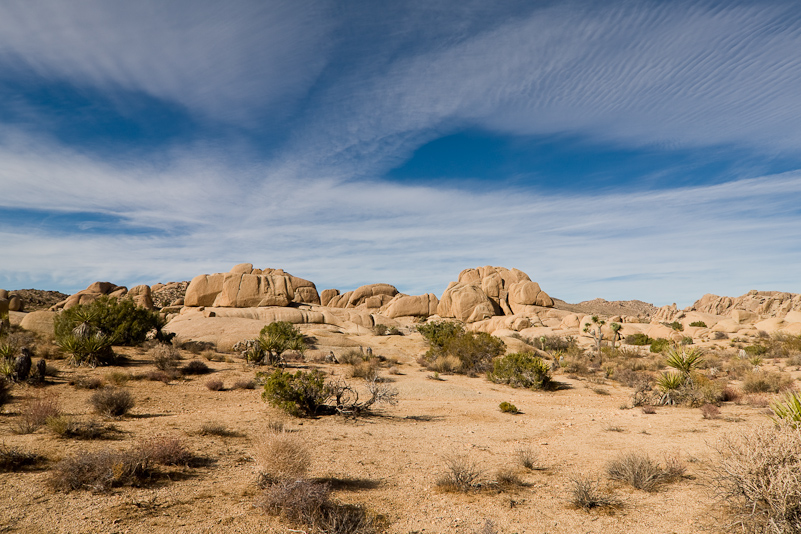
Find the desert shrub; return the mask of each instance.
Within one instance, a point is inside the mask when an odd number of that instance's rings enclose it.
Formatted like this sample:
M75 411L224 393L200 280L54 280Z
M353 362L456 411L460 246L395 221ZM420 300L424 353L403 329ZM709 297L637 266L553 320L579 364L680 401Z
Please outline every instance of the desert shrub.
M515 454L517 462L523 468L531 470L535 469L537 465L538 455L533 449L529 448L522 448L515 451Z
M158 437L140 441L135 449L143 457L154 463L164 465L187 465L192 461L194 457L188 450L180 439L175 437Z
M716 447L720 460L713 468L715 474L714 481L718 494L726 504L732 520L727 526L729 531L756 534L793 533L801 531L801 480L798 475L801 470L801 430L788 425L778 425L746 430L723 437Z
M703 418L706 419L716 419L720 418L720 410L717 406L713 404L708 403L701 406L700 410Z
M721 402L737 402L742 396L742 392L738 389L733 387L725 386L721 392L720 399Z
M655 353L659 353L665 351L670 345L670 340L662 338L658 338L651 341L650 346L650 352Z
M75 439L84 440L103 439L107 438L110 434L118 432L113 425L104 425L92 420L85 422L76 420L70 417L62 415L47 418L46 424L49 430L58 437L66 439Z
M152 381L159 381L167 384L181 375L177 370L174 369L170 371L156 370L148 371L144 376L147 380Z
M767 354L769 350L766 346L759 344L755 344L753 345L746 346L742 349L750 356L761 356Z
M678 332L683 331L684 329L683 325L679 322L678 321L674 321L670 323L661 323L664 325Z
M224 423L213 421L208 421L201 424L200 429L198 433L205 436L210 435L216 436L225 437L236 435L236 433L228 429Z
M378 376L378 371L377 362L373 359L368 361L362 361L352 366L349 375L353 378L362 378L366 380L375 380Z
M285 321L278 321L269 324L262 328L258 341L261 348L265 353L266 363L273 365L279 364L282 360L282 354L288 351L295 351L301 354L307 349L308 344L303 334L290 323Z
M172 371L178 367L178 363L181 359L179 351L171 345L162 343L160 343L152 348L148 353L153 359L156 368L162 371Z
M302 479L306 474L312 459L311 450L298 434L282 431L269 431L260 436L255 444L253 456L257 466L262 484Z
M84 328L80 325L73 332L56 338L56 342L60 349L70 354L70 363L77 365L87 364L93 367L97 365L109 365L114 363L115 355L112 349L113 338L96 330L91 326Z
M624 482L637 489L650 492L656 491L661 485L681 478L684 473L684 467L678 462L674 460L669 460L664 467L651 460L647 454L638 452L631 452L623 454L609 462L606 467L607 476L611 479Z
M186 366L181 367L180 372L184 375L198 375L207 374L211 372L211 370L208 365L204 362L200 360L192 360L185 365Z
M148 334L155 331L156 339L165 339L171 336L163 334L161 330L166 323L165 319L156 312L139 307L130 299L116 299L104 296L88 304L75 306L61 312L54 318L55 336L57 341L65 338L71 335L76 327L83 324L95 331L112 340L114 344L131 346L143 343L147 338Z
M681 345L690 345L694 344L693 338L689 336L683 336L680 342Z
M742 387L743 392L748 393L775 393L789 388L793 385L794 381L791 377L780 373L767 371L751 371L744 376Z
M80 377L69 383L79 389L87 389L91 390L98 389L103 386L103 380L97 377Z
M462 362L456 356L450 355L442 355L430 362L424 362L427 368L438 373L451 374L459 372L462 367Z
M622 500L609 493L601 490L600 481L594 477L576 474L570 477L569 492L569 501L575 507L588 511L596 509L613 509L622 506Z
M89 399L89 403L98 414L110 417L119 417L128 413L133 407L135 403L132 395L124 389L107 387L99 390L92 394Z
M507 468L503 468L496 471L494 478L494 482L497 487L503 490L513 489L522 486L523 483L519 475L512 469Z
M11 383L4 378L5 377L0 377L0 411L4 405L10 401L12 397L11 392Z
M93 452L81 451L74 455L62 460L55 465L51 473L50 483L55 490L65 491L86 489L98 492L106 492L115 487L128 485L133 486L138 486L151 476L151 466L149 458L139 450L118 451L109 449Z
M511 403L504 401L499 404L499 408L502 412L507 413L517 414L520 412L519 411L515 405Z
M701 321L693 321L695 322L691 322L689 326L692 327L699 327L706 328L707 326L705 322Z
M236 381L233 386L234 389L251 389L249 390L255 389L256 385L256 381L254 379L244 378Z
M453 456L445 459L446 465L446 471L436 480L436 486L440 491L449 492L468 492L479 487L479 481L481 473L477 465L464 456Z
M29 434L34 432L45 425L49 417L58 416L61 412L60 403L58 397L54 395L48 394L35 397L27 401L23 404L19 418L15 421L12 427L13 431L18 434Z
M375 534L383 530L383 522L370 514L363 506L341 504L331 499L331 488L326 484L305 480L296 480L273 484L267 487L256 504L268 514L282 517L289 522L307 528L309 532L340 534Z
M383 324L376 324L372 329L373 334L377 336L383 336L387 334L388 330L388 326Z
M119 371L114 371L106 374L105 378L108 382L117 386L124 386L130 380L131 376L130 374Z
M550 366L541 358L530 353L513 353L494 359L492 370L487 373L487 378L492 382L505 384L515 387L521 387L531 389L547 389L551 383Z
M25 452L19 448L6 446L4 443L0 443L0 472L15 472L35 465L44 461L43 457L34 453Z
M392 326L387 330L386 335L393 336L402 336L403 334L401 330L397 327L396 326Z
M646 345L650 345L654 340L653 340L643 333L635 333L626 336L624 342L629 345L642 346Z
M365 361L365 355L360 350L350 349L342 354L338 359L341 364L356 365L364 361Z
M726 339L728 338L728 334L722 331L716 331L713 336L715 340L719 340Z
M264 384L263 399L272 405L292 415L300 417L314 415L322 408L331 396L331 389L325 380L325 376L322 372L315 370L309 372L299 371L294 374L285 372L279 369L269 375Z
M493 359L505 352L505 343L500 339L484 332L467 332L452 340L445 348L446 354L456 356L461 362L460 371L468 374L485 372L491 368Z
M417 329L429 344L432 349L436 351L443 351L450 342L464 333L464 327L458 323L450 321L436 321L419 325L418 324Z
M209 379L205 384L206 388L212 391L222 391L224 388L224 384L222 380L218 379Z

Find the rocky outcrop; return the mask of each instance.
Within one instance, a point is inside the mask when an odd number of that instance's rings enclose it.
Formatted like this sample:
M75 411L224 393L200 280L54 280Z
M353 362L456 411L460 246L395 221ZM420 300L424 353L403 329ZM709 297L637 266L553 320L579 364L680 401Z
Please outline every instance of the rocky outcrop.
M474 269L467 269L461 272L457 281L450 284L441 297L436 314L446 318L454 318L468 322L481 321L499 315L511 315L532 313L539 307L552 307L555 303L535 282L531 281L528 275L519 270L500 267L485 266Z
M353 308L362 307L370 309L379 309L390 302L395 296L399 294L398 290L392 285L383 283L378 283L363 286L343 294L333 294L327 301L326 306L334 308Z
M436 314L439 301L435 295L429 294L413 296L401 294L396 295L380 313L390 318L405 317L427 317Z
M15 311L20 312L24 311L24 302L20 296L0 288L0 313L3 313L11 311Z
M314 284L307 280L293 276L280 269L254 269L251 264L242 264L235 266L229 273L204 274L196 276L188 285L184 299L184 305L192 307L206 306L243 308L250 307L288 306L291 302L314 304L320 304L320 299Z
M124 286L118 286L109 282L102 282L98 281L51 307L51 310L56 311L63 309L68 309L74 306L88 304L103 296L108 296L112 298L120 298L128 296L129 290ZM135 296L138 304L149 309L153 309L153 305L149 288L145 290L145 286L136 286L136 292Z
M777 317L783 317L792 311L801 311L801 294L797 294L774 291L761 291L753 290L739 297L723 297L711 294L707 294L685 310L724 316L730 316L733 311L738 310L752 313L762 318Z
M54 337L54 319L57 312L40 310L41 311L35 311L25 314L20 323L20 326L26 330L32 331L50 337Z

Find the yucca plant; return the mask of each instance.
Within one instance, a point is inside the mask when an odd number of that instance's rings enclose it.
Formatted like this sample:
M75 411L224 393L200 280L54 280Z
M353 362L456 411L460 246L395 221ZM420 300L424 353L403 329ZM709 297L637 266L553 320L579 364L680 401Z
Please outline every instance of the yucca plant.
M770 407L776 417L772 417L776 422L783 421L790 423L795 428L801 420L801 394L795 391L786 391L782 394L782 398L771 403Z
M674 347L668 348L666 365L677 370L685 381L692 381L691 373L705 363L701 352L697 349L688 349L685 347Z
M10 344L6 343L0 343L0 358L11 359L15 357L16 353L16 347Z
M10 379L14 373L15 365L15 360L12 358L0 358L0 378L5 378Z
M671 372L666 372L661 374L657 380L657 386L663 394L658 403L666 405L668 404L672 405L677 403L680 390L683 388L687 380L685 376L679 373Z

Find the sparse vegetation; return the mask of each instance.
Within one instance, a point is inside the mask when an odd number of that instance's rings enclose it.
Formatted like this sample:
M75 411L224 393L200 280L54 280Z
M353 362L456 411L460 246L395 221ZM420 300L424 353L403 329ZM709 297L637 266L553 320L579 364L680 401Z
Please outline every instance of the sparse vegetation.
M478 488L481 472L476 464L464 456L452 456L445 459L446 467L446 471L436 480L436 486L440 491L449 492L460 492L465 493Z
M531 389L547 389L551 383L550 366L540 357L530 353L513 353L494 359L492 370L487 373L487 378L492 382L505 384L515 387L521 387Z
M65 415L57 415L59 416L49 417L46 422L48 429L60 438L85 440L104 439L119 431L112 425L104 425L94 420L86 421L80 421Z
M650 492L657 491L661 485L680 479L684 474L685 468L677 459L668 459L665 466L660 466L646 454L638 452L630 452L621 455L608 463L606 467L607 476L613 480L624 482L637 489Z
M106 387L95 392L89 399L89 403L98 414L110 417L119 417L128 413L133 407L135 403L132 395L126 389Z
M461 324L447 321L438 321L417 326L418 330L429 343L430 348L423 357L423 361L431 370L447 361L448 356L456 358L459 362L459 366L449 365L451 371L472 375L485 372L491 368L493 359L505 352L505 345L502 340L483 332L466 332Z
M212 391L222 391L224 388L224 384L222 380L218 379L209 379L205 384L206 388Z
M518 409L514 404L504 401L499 404L499 408L502 412L507 413L516 414L520 413Z
M301 436L296 433L287 432L282 430L275 431L271 430L260 435L254 447L253 457L256 462L259 473L260 481L262 485L299 480L305 477L312 458L311 452Z
M615 496L607 492L601 490L600 483L598 479L594 477L576 474L570 478L569 491L569 500L572 505L578 508L588 511L598 509L611 510L622 506L622 501Z
M45 460L42 456L32 453L25 452L19 448L6 446L5 443L0 443L0 472L14 472L22 470L26 468L34 466Z
M61 412L60 402L57 396L48 394L37 396L27 401L23 404L19 418L14 423L12 427L13 431L18 434L29 434L34 432L46 424L48 418L58 416Z
M66 491L86 489L96 492L106 492L115 487L128 485L133 486L138 486L151 477L152 473L150 460L142 451L135 449L124 451L118 451L110 449L106 449L94 452L81 451L58 462L54 467L51 474L50 483L55 490Z

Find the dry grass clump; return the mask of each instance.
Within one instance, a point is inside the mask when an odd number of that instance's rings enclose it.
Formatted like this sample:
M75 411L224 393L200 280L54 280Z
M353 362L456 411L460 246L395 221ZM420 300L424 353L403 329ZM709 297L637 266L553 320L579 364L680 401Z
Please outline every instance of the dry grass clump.
M350 349L338 357L338 361L342 364L353 365L357 365L365 360L365 355L360 350Z
M110 434L118 432L117 428L112 425L104 425L94 420L86 421L79 421L64 415L57 416L48 418L46 423L49 430L57 436L61 438L68 439L91 440L96 439L106 439Z
M253 455L259 471L261 485L272 483L296 480L303 478L307 471L312 458L310 450L307 445L297 433L282 431L268 431L261 436L255 445Z
M113 371L108 373L107 373L105 377L107 382L116 386L125 386L132 376L128 373L126 373L119 371Z
M700 409L703 419L716 419L720 418L720 409L713 404L704 404Z
M157 437L150 439L140 441L137 447L137 451L152 462L157 464L166 465L188 465L194 458L179 438L173 437Z
M108 492L112 487L125 486L139 486L152 475L150 459L140 450L134 449L123 451L107 449L94 452L81 451L58 462L54 467L51 473L50 483L53 488L60 491L67 491L85 489L97 492Z
M212 391L220 391L224 390L224 382L219 379L209 379L205 384L206 388Z
M529 470L533 470L537 468L538 453L530 448L522 448L515 451L515 456L518 464L522 467Z
M596 478L577 474L570 477L569 496L569 502L575 507L588 511L597 509L611 511L622 506L622 501L618 498L608 492L601 490L600 481Z
M48 418L58 416L61 412L58 396L48 394L35 397L26 401L22 407L20 417L13 423L12 428L13 432L17 434L29 434L34 432L46 424Z
M447 492L459 492L464 493L469 492L480 487L479 480L481 476L481 472L477 465L466 457L462 456L452 456L445 459L447 469L437 480L435 485L440 491Z
M213 421L208 421L203 423L202 423L198 434L205 436L211 436L228 437L237 435L237 433L228 429L225 424Z
M149 351L149 355L153 358L155 366L162 371L168 371L176 369L181 358L179 351L171 345L163 344L158 344Z
M8 447L4 443L0 445L0 472L15 472L35 465L45 460L42 456L32 453L25 452L16 447Z
M495 474L494 481L500 490L508 490L518 488L524 485L520 477L513 469L507 468L499 469Z
M657 491L661 485L680 479L685 471L685 467L676 459L667 459L664 468L652 460L647 454L639 452L631 452L623 454L609 462L606 467L607 476L611 479L626 483L635 488L649 492Z
M718 495L726 504L732 520L727 526L729 531L751 534L765 534L801 532L801 430L788 424L780 424L760 427L725 436L716 447L721 462L713 467L715 474L714 482Z
M89 403L98 414L110 417L119 417L128 413L133 407L135 403L133 397L128 391L118 388L104 388L95 392L89 399Z
M251 390L256 388L256 381L253 379L239 379L233 384L233 389L249 389Z
M169 371L157 370L152 370L146 373L144 376L147 380L154 381L159 381L167 384L180 376L180 374L175 368Z
M383 523L379 518L373 517L363 506L339 504L331 498L331 490L328 485L308 480L294 480L272 484L266 488L256 505L269 514L283 517L288 522L304 526L310 532L345 534L373 534L383 531Z
M349 373L349 377L354 378L362 378L368 381L375 380L378 376L378 366L376 361L372 360L358 362L352 366Z
M104 384L103 380L97 377L80 377L69 383L79 389L95 390L101 388Z
M199 360L192 360L180 369L180 372L185 375L198 375L207 374L211 372L211 370L206 363Z
M742 391L748 394L761 393L776 393L783 390L789 389L793 386L794 381L790 376L779 373L767 371L751 371L743 377Z

